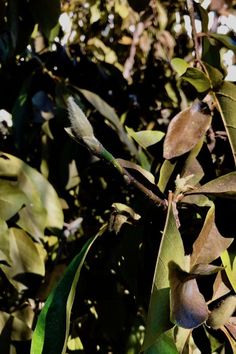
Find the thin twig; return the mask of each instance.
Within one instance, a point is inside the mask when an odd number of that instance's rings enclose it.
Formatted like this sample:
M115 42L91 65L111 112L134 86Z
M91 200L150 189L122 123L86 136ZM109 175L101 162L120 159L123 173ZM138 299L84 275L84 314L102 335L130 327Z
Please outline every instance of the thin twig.
M193 0L186 0L188 12L189 12L190 19L192 30L192 37L194 44L195 53L196 61L199 63L201 63L200 50L199 46L198 37L195 24L194 8L194 4Z

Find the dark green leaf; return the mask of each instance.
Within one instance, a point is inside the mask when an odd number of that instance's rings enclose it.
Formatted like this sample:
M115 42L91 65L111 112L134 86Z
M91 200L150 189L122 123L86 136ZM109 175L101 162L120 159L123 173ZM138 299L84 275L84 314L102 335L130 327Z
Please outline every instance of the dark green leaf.
M197 91L201 93L201 92L205 92L211 88L211 84L207 76L200 70L196 68L187 68L186 72L181 76L184 80L189 82L192 86L194 86Z
M86 257L92 245L97 238L99 236L105 231L105 227L93 238L88 240L80 252L73 260L68 267L63 277L57 286L52 292L48 298L40 315L37 322L36 328L34 332L31 348L31 354L40 354L44 353L51 354L59 353L64 354L66 353L66 348L69 332L71 311L74 300L77 284L79 280L81 269L84 263Z

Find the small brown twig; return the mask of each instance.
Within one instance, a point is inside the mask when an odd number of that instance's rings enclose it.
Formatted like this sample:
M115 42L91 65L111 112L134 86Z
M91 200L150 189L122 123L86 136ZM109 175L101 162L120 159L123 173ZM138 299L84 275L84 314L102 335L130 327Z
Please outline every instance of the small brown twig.
M189 13L192 30L192 37L194 45L196 61L201 64L200 50L199 46L198 37L195 24L194 8L194 4L193 0L186 0L187 8Z

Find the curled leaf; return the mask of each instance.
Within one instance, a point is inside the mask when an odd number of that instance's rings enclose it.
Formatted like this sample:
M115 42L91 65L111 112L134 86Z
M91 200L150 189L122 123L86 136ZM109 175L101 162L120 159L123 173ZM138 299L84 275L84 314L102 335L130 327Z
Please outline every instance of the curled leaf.
M225 300L221 302L219 306L217 307L211 312L207 321L207 324L211 327L215 329L219 328L227 323L234 312L236 308L236 296L234 295L230 296L228 296Z
M208 309L207 305L203 296L200 292L196 281L191 274L184 272L178 265L173 262L169 262L169 277L171 288L170 296L171 318L174 323L181 327L188 329L197 327L201 325L208 317Z
M166 137L164 143L164 158L169 159L179 156L191 150L199 141L204 135L209 127L211 120L211 116L209 112L208 106L204 103L199 101L195 101L191 106L177 114L172 120L169 125Z

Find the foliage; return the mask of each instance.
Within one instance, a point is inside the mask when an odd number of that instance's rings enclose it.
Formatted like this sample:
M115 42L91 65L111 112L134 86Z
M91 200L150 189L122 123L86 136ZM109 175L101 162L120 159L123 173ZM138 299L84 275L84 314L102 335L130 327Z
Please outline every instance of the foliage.
M222 34L219 30L222 11L227 18L234 15L235 2L212 1L206 10L201 3L190 1L134 1L129 0L17 1L1 1L0 10L0 59L1 63L0 128L1 139L0 170L0 344L2 353L96 353L133 354L176 353L189 354L198 349L204 353L236 353L236 281L235 213L236 207L236 127L235 122L236 88L234 83L227 81L227 69L223 61L225 54L236 52L235 41L232 32ZM188 35L186 17L192 24L192 35ZM214 28L208 23L213 10L215 18ZM194 18L201 24L201 31L197 32Z

